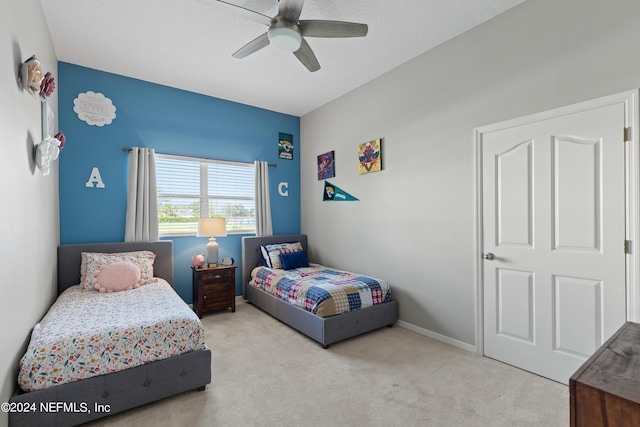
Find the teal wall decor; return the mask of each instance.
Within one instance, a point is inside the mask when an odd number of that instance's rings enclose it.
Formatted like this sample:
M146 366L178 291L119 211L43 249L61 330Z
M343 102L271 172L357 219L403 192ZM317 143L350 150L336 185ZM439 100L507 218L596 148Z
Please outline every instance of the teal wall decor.
M325 181L324 184L323 201L358 201L359 199L353 196L327 181Z

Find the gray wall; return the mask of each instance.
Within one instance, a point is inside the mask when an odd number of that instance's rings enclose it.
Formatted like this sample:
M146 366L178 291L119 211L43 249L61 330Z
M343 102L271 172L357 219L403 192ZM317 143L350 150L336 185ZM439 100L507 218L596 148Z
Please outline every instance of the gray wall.
M476 127L640 87L640 3L636 0L529 0L494 19L418 57L301 119L301 173L302 231L308 234L311 254L316 261L378 276L390 281L400 306L400 320L411 328L471 349L475 346L476 307L474 258L475 212L474 131ZM322 202L323 183L317 180L316 156L335 149L337 176L329 181L358 198L359 202ZM383 137L383 171L365 175L357 175L356 144Z
M42 317L55 296L56 248L59 240L58 167L55 161L51 175L44 177L35 166L32 154L33 146L41 140L41 102L19 88L17 81L19 65L35 53L46 71L51 71L57 78L57 62L39 0L5 0L0 3L0 128L2 132L2 155L0 159L0 198L2 202L0 217L0 286L1 290L0 309L0 402L7 402L16 385L18 362L24 351L32 328ZM53 111L57 113L57 90L49 101ZM6 413L0 413L0 426L7 426L8 419Z

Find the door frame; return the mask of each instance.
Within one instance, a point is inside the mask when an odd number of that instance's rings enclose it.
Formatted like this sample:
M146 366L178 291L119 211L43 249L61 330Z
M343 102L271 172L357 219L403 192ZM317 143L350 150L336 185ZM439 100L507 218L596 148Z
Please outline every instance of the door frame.
M483 134L528 124L570 114L620 103L625 103L625 128L631 128L631 134L625 145L625 208L626 222L625 239L632 241L630 253L626 255L626 320L640 322L640 283L638 283L638 272L640 272L640 220L640 186L638 182L640 166L640 152L639 148L640 120L637 111L640 88L615 94L496 123L474 128L475 169L475 229L474 238L475 242L474 255L475 284L474 288L476 307L476 319L475 332L477 353L484 356L484 265L482 261L483 243L483 171L482 167L483 155Z

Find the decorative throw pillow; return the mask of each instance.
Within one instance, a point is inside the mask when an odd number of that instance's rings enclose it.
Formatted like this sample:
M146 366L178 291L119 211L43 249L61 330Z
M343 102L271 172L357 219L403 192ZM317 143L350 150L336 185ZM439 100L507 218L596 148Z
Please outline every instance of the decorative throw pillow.
M281 253L280 258L282 265L283 269L288 270L304 267L309 267L308 257L305 250L295 252L291 253Z
M150 251L131 251L133 252L109 253L100 253L82 252L81 273L81 287L86 290L93 290L94 280L96 275L101 267L111 263L123 261L130 262L137 265L140 269L141 273L141 279L146 282L153 279L153 265L156 254Z
M265 245L261 245L260 248L260 257L261 265L265 267L271 267L271 263L268 252Z
M275 244L263 246L263 250L261 246L261 249L264 257L268 267L276 269L282 269L282 265L280 259L280 254L287 253L291 253L303 250L302 246L300 242L289 243Z
M134 289L138 287L145 282L141 278L141 270L137 265L130 262L119 261L101 266L95 277L93 287L101 292L115 292Z

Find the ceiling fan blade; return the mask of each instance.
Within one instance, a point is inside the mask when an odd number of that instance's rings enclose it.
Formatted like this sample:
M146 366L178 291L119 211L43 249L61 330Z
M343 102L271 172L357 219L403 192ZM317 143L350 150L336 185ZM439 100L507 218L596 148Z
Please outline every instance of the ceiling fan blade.
M223 1L219 0L199 0L200 2L224 9L230 12L243 17L268 26L272 24L275 20L270 17L244 7Z
M268 33L264 33L245 45L237 51L232 55L234 58L241 59L269 45Z
M368 32L368 28L367 24L354 23L350 22L325 20L304 20L300 22L300 30L303 36L310 37L335 38L350 37L362 37L366 36Z
M303 39L300 48L293 53L305 67L311 72L315 72L321 68L319 63L313 51L307 42Z
M288 21L293 22L297 22L300 16L302 8L304 4L304 0L279 0L279 12L278 14Z

